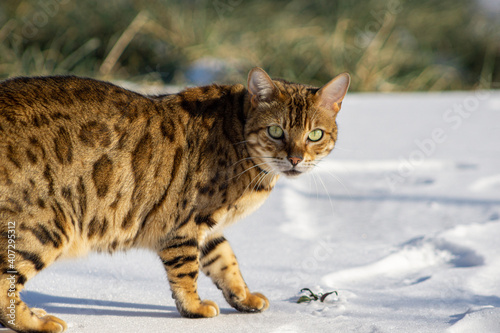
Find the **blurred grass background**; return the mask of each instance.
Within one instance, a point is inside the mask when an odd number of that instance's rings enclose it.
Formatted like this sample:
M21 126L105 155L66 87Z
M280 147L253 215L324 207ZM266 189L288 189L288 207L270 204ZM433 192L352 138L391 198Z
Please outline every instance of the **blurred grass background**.
M149 1L127 0L36 0L1 0L0 5L0 79L24 75L73 74L111 80L126 80L143 84L201 85L213 81L230 83L245 82L248 70L254 66L264 67L273 77L281 77L291 81L321 85L340 72L348 71L353 75L352 91L427 91L484 88L500 88L500 16L480 7L477 0L355 0L333 1L282 0L274 1L250 0L153 0Z

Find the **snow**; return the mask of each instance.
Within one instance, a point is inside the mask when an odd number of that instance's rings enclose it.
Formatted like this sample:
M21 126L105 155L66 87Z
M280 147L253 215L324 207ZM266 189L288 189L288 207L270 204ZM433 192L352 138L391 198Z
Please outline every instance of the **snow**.
M243 274L251 290L264 293L272 302L269 310L261 314L241 314L232 309L208 278L200 276L199 289L200 297L217 301L222 313L213 319L182 319L175 308L161 263L154 254L144 251L132 251L111 256L95 254L83 259L56 263L28 282L23 297L29 305L43 308L66 321L71 332L288 332L500 332L500 326L500 116L500 92L490 91L422 94L351 94L346 97L339 118L339 142L333 153L319 164L315 173L293 180L282 179L262 209L226 230L226 235L239 259ZM295 303L305 286L316 292L338 291L338 296L329 295L324 302Z

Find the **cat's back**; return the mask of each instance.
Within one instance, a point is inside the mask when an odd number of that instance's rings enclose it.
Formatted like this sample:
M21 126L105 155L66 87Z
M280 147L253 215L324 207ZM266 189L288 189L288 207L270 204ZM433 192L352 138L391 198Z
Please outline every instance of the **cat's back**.
M69 76L52 76L54 77L15 78L0 82L0 194L3 195L18 187L26 186L28 179L37 178L57 179L66 174L91 170L93 163L104 155L120 159L133 149L137 137L149 118L149 113L154 112L154 101L147 97L124 89L112 84L92 79Z
M124 109L133 102L148 100L145 96L126 90L113 84L93 79L70 76L50 76L48 77L25 77L15 78L0 82L0 124L8 123L15 126L29 126L40 127L44 125L50 125L51 120L64 119L69 120L87 116L98 113L103 118Z
M129 125L132 121L147 117L144 113L152 108L154 101L147 97L127 90L109 83L93 79L70 76L53 76L49 77L21 77L0 82L0 155L7 156L14 156L14 150L24 147L49 146L56 142L56 149L62 147L68 147L70 142L74 141L90 148L94 148L100 145L108 146L112 138L122 126ZM69 149L63 149L59 155L70 155ZM28 159L35 160L32 155L28 153ZM65 158L61 158L64 164Z

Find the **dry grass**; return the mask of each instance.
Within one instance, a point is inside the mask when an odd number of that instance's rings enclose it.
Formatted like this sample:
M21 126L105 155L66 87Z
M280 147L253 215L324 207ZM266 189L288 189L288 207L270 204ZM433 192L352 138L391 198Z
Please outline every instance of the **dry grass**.
M0 7L0 78L19 75L74 74L104 78L179 84L189 83L189 68L199 59L216 59L223 65L216 79L227 82L240 82L245 80L248 69L256 65L263 67L274 76L319 85L340 72L347 71L353 75L353 91L397 91L471 89L476 87L497 88L500 77L500 24L477 11L469 0L444 1L376 0L343 2L294 0L290 1L226 0L198 1L151 1L147 3L131 0L100 1L48 0L43 2L3 0Z

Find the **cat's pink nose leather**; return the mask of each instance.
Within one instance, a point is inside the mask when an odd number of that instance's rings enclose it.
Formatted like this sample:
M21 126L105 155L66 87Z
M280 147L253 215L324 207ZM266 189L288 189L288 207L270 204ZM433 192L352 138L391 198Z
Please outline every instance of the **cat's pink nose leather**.
M289 155L288 159L293 166L295 166L302 161L302 158L298 157L290 157Z

